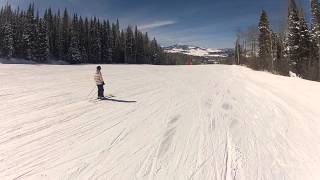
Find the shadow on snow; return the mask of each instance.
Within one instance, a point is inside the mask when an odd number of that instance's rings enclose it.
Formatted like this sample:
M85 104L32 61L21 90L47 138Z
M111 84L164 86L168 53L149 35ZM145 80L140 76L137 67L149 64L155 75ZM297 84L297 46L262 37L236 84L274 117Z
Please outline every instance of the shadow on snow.
M123 100L111 98L106 97L100 100L103 101L109 101L123 103L135 103L138 101L133 101Z

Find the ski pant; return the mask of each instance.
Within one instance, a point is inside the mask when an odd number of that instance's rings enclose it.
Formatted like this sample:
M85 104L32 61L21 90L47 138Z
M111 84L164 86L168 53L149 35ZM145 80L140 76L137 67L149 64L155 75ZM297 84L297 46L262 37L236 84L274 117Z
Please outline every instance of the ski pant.
M97 85L98 89L98 97L104 97L104 89L103 85Z

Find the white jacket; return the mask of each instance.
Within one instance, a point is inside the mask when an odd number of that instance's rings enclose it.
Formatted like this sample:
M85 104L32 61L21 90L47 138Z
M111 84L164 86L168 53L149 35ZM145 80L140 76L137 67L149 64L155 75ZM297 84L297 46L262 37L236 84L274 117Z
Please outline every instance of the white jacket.
M94 79L97 85L103 85L104 83L103 76L102 78L102 73L99 71L97 71L94 76Z

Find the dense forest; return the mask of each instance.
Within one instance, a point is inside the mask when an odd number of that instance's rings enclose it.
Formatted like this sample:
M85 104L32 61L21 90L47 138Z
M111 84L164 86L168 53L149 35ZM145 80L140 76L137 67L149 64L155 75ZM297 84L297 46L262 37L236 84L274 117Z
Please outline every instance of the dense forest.
M261 14L260 21L258 27L250 27L245 31L238 33L235 49L235 64L243 64L257 70L268 71L277 74L288 76L294 74L302 78L316 81L320 81L320 12L318 0L311 0L312 19L310 28L308 25L303 8L298 6L295 0L289 0L288 6L288 16L286 22L283 26L282 30L278 32L274 32L271 27L268 17L267 12L263 10Z
M70 15L66 8L61 14L60 10L55 12L50 8L46 9L44 15L40 16L35 10L34 4L30 4L26 11L18 8L13 10L9 4L1 9L0 16L0 57L9 59L12 58L18 58L25 59L39 63L45 63L48 59L61 60L71 64L92 63L115 63L138 64L186 64L186 58L182 56L166 54L155 39L149 39L148 33L144 33L138 30L137 26L133 27L129 26L124 30L120 29L119 21L112 23L108 20L101 20L95 17L82 17L76 14Z

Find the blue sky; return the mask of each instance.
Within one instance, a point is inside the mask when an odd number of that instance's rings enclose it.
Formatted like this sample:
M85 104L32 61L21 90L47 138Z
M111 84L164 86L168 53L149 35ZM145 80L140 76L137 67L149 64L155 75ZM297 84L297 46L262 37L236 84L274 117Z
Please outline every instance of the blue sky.
M119 18L121 26L132 25L138 25L141 30L149 32L150 36L155 36L161 45L165 46L175 44L184 44L195 45L205 47L218 48L233 47L236 32L240 29L246 29L246 27L258 24L259 17L261 9L265 9L270 17L270 20L275 28L285 21L287 8L287 0L0 0L0 4L4 4L8 2L14 6L26 7L28 3L33 2L41 10L50 6L55 9L59 8L62 9L66 7L71 11L76 12L84 16L93 16L114 21ZM310 0L299 0L307 14L308 20L310 8L309 6Z

